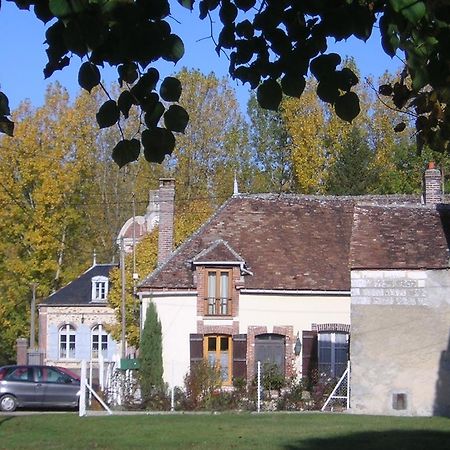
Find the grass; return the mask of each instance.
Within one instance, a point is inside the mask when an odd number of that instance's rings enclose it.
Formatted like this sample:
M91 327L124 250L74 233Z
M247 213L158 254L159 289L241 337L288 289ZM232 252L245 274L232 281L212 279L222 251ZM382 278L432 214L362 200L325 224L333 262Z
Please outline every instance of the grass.
M219 449L350 450L419 450L450 449L450 419L440 418L410 418L348 415L342 414L258 414L243 413L239 414L165 415L99 416L79 418L75 413L9 416L0 415L0 449L111 449Z

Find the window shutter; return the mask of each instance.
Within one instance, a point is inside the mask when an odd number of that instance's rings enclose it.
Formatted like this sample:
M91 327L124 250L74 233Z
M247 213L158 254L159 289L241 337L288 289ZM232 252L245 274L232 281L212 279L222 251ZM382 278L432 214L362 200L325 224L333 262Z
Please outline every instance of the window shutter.
M247 334L239 334L232 337L233 343L233 378L241 378L246 379L247 371Z
M189 335L190 341L190 361L191 365L196 362L202 361L203 357L203 334L191 334Z
M312 331L304 330L302 333L302 377L305 379L311 379L311 378L318 367L318 340L316 331Z

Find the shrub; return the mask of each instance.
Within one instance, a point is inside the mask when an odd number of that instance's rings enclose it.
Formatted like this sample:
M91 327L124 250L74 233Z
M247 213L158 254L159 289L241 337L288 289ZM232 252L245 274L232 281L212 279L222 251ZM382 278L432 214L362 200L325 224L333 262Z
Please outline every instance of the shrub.
M186 395L184 408L189 410L200 409L205 409L209 402L215 391L219 391L222 385L222 381L220 371L217 366L211 366L207 361L203 360L192 365L189 373L184 377L185 391L185 395Z

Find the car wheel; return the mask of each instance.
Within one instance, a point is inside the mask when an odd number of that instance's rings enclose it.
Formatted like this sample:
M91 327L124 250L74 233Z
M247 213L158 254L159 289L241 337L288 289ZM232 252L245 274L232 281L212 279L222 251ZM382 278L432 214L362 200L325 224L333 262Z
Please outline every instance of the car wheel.
M16 410L17 406L17 400L13 395L7 394L3 395L0 399L0 410L4 412L12 412Z

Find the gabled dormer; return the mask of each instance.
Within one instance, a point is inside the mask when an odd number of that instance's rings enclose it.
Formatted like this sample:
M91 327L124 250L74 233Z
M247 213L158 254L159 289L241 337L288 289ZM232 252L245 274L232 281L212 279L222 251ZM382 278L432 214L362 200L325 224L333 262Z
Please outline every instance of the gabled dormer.
M216 240L209 246L202 251L193 259L192 263L195 269L197 282L198 300L198 309L203 316L218 317L232 317L237 315L238 309L238 291L244 284L243 275L252 273L246 269L244 260L225 240Z
M91 279L92 284L91 297L91 302L106 302L108 294L109 288L109 282L108 277L104 276L96 276Z

